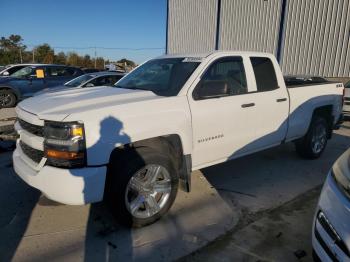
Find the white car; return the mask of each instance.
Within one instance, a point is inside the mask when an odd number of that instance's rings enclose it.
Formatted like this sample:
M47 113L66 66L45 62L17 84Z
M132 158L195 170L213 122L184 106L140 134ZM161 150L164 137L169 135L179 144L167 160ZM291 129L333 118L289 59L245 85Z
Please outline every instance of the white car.
M191 184L191 171L206 167L288 142L295 142L297 151L301 156L312 159L320 156L339 121L342 113L343 85L329 82L318 84L309 83L287 86L277 61L273 55L264 53L219 51L205 54L169 55L150 60L135 69L116 83L115 87L98 87L68 90L57 93L48 93L25 100L16 107L18 121L15 126L20 137L13 155L14 168L17 174L30 185L42 191L48 198L62 203L80 205L106 199L119 220L133 226L143 226L154 222L167 212L176 197L178 187L188 192Z
M326 262L327 261L350 261L350 169L349 165L350 157L350 148L336 161L329 173L322 190L316 212L312 234L312 244L313 242L314 255L322 261Z

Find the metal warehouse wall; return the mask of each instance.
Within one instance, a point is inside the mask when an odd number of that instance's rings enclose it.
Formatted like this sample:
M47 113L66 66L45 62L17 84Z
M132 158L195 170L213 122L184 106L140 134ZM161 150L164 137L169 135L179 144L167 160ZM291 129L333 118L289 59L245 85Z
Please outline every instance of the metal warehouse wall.
M309 74L327 76L350 77L350 71L350 0L289 0L287 4L284 45L282 59L282 68L285 74Z
M227 50L248 50L269 52L280 56L283 74L307 74L331 77L350 77L350 0L168 0L167 53L173 53L192 52L197 53L215 50L215 48ZM217 9L220 2L220 10ZM277 54L278 49L281 53Z
M207 52L215 49L216 33L217 2L217 1L215 0L168 0L168 20L167 53L177 53L192 52L194 53Z
M262 51L276 54L277 50L279 28L281 12L281 0L271 0L267 1L257 0L221 0L220 23L219 49L228 50L239 50Z

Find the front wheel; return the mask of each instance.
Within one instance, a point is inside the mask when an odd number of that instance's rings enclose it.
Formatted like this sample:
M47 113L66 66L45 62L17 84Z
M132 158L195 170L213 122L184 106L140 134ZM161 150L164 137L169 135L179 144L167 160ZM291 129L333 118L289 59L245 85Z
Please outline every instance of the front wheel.
M297 153L301 156L308 159L315 159L320 157L326 147L327 143L328 135L328 131L329 127L327 122L324 118L316 116L312 120L308 131L306 135L295 143Z
M118 221L128 226L137 227L145 226L154 222L166 213L172 205L177 195L178 181L178 177L176 171L170 157L150 149L146 148L141 148L128 153L122 162L117 159L112 160L110 171L108 175L109 179L107 187L109 189L107 201Z
M16 102L16 97L13 92L9 91L11 90L2 89L1 91L0 89L0 108L5 108L14 107L16 105L17 101Z

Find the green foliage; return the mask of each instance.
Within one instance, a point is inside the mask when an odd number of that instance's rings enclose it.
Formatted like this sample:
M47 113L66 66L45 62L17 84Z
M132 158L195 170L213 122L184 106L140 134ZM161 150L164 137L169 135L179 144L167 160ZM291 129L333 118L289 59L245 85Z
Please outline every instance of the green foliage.
M3 37L0 38L0 64L4 64L3 65L11 63L17 63L21 62L21 53L23 53L26 47L26 46L22 44L23 40L21 36L17 35L11 35L7 38Z
M27 47L22 43L24 41L20 35L10 35L8 38L4 37L0 37L0 65L6 65L16 63L33 63L62 64L69 65L88 68L94 68L103 69L105 64L109 64L110 60L105 60L101 57L97 57L96 60L88 55L81 56L75 52L70 52L66 53L62 52L55 54L54 50L49 44L45 43L35 47L30 51L26 50ZM123 65L126 63L127 67L135 67L135 63L132 61L124 58L116 62Z
M127 63L125 64L129 67L134 67L136 66L135 62L132 61L125 58L121 58L123 59L117 61L117 63L123 64Z

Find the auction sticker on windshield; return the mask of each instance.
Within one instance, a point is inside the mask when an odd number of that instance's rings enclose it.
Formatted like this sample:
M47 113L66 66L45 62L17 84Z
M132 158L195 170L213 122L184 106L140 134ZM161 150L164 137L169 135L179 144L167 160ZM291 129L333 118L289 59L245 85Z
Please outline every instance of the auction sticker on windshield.
M199 57L187 57L183 59L182 62L202 62L203 60L203 58Z

